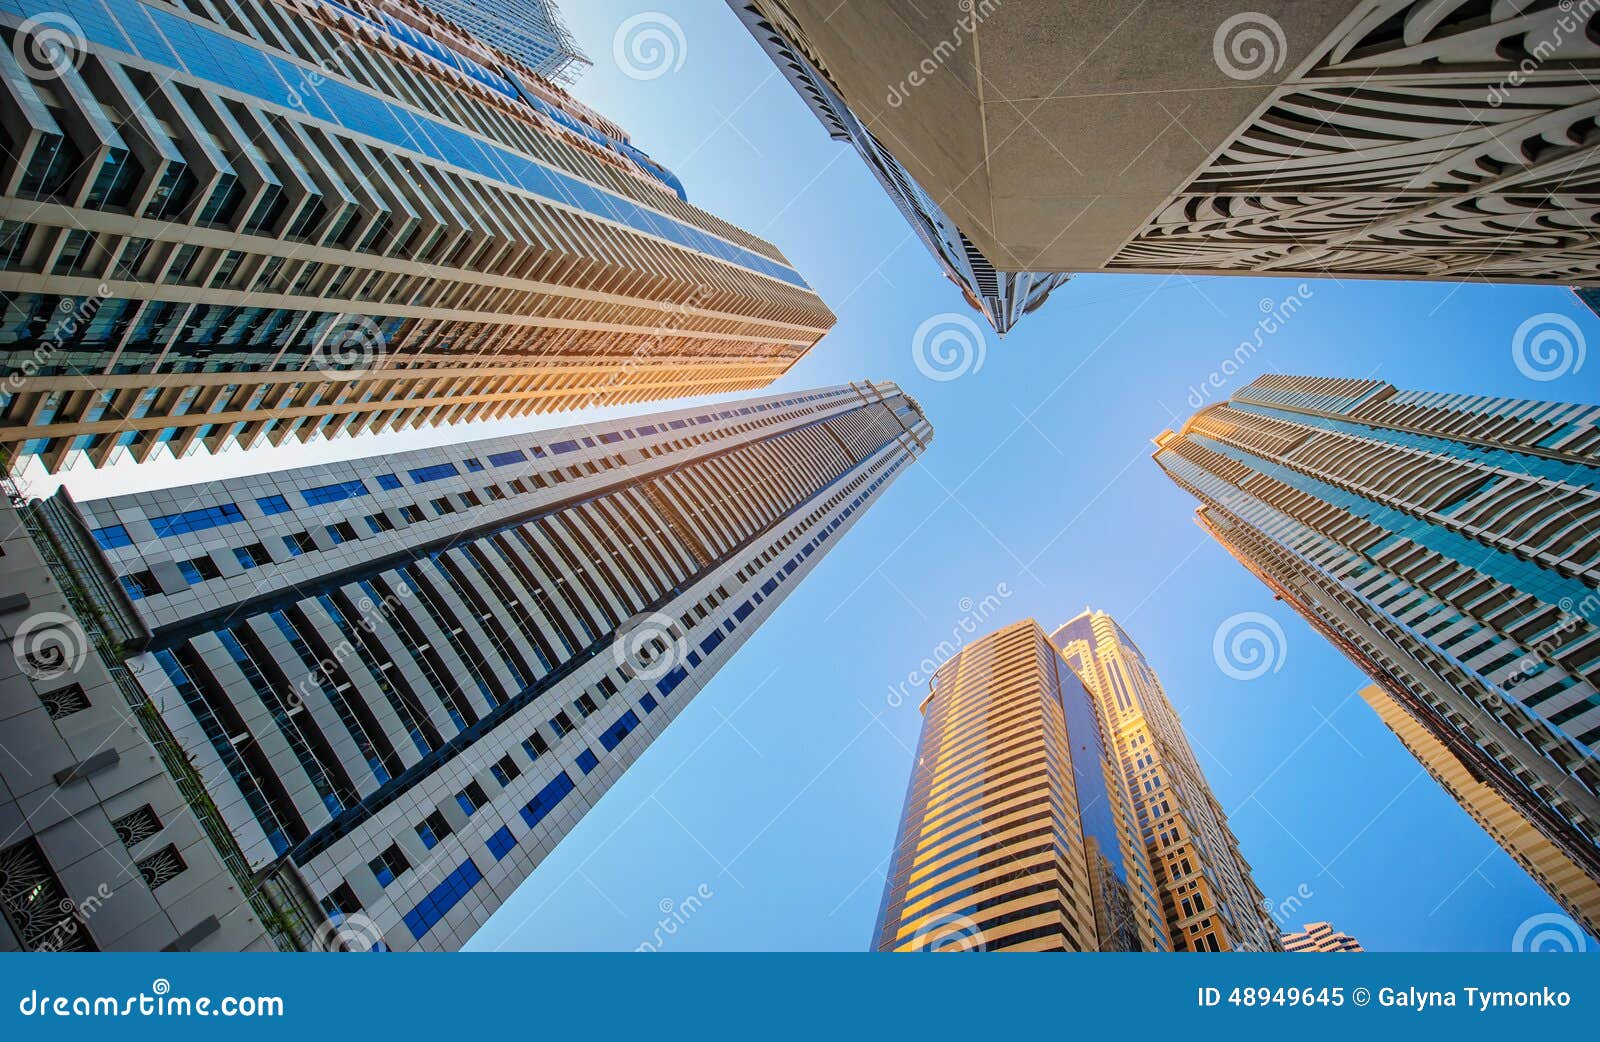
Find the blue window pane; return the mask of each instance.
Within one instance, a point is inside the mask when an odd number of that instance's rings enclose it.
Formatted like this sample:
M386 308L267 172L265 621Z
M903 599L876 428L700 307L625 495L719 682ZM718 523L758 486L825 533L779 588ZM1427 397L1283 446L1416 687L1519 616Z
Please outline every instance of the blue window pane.
M483 878L481 872L472 860L468 859L435 888L410 912L404 916L404 921L416 940L420 940Z
M119 581L130 600L137 601L142 599L147 595L144 586L130 576L122 576Z
M392 490L402 488L402 483L396 475L392 474L380 474L375 477L377 482L381 490Z
M418 484L430 482L457 475L459 472L455 465L450 463L445 463L409 470L408 475L413 483Z
M530 828L536 827L548 813L556 807L564 796L575 788L575 784L566 773L562 772L556 776L531 800L519 812Z
M258 498L256 502L264 514L272 515L289 512L291 508L286 498L281 495L274 495Z
M132 545L132 540L124 525L117 524L97 529L93 533L96 540L102 548L108 549L128 546Z
M483 464L477 458L466 458L465 463L469 472L477 472L485 469Z
M639 719L633 711L629 710L610 728L601 735L601 742L608 752L614 750L617 746L639 723Z
M244 548L240 547L234 547L233 551L235 558L242 567L248 570L257 567L257 564L250 552Z
M487 841L487 846L497 861L502 859L518 844L508 827L502 827L489 837Z
M192 585L197 584L204 581L203 577L196 566L189 561L182 561L177 563L180 572L188 583Z
M291 556L299 556L303 553L297 541L291 537L286 536L282 538L283 544Z
M594 753L589 749L585 749L576 759L576 763L586 775L592 772L598 765L598 759Z
M499 467L514 463L528 461L526 456L520 449L488 455L488 460L491 466Z
M655 698L652 695L646 694L640 698L640 706L644 709L647 714L652 712L657 708L658 704Z
M472 816L477 809L465 793L458 793L455 798L462 809L467 816Z
M151 519L151 524L157 536L163 538L234 524L243 519L243 515L236 505L229 503L214 507L202 508Z
M307 489L301 493L308 506L316 506L366 495L368 491L361 479Z
M555 442L548 446L550 451L556 453L565 453L577 450L579 446L577 441L569 440L567 441Z

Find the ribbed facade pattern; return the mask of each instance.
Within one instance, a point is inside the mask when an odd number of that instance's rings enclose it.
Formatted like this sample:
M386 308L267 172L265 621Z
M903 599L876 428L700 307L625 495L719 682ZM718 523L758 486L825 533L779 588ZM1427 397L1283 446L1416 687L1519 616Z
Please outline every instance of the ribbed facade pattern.
M1163 686L1141 651L1110 615L1087 611L1056 630L1051 639L1093 692L1108 727L1111 745L1129 791L1149 863L1160 916L1174 951L1276 950L1277 932L1263 911L1263 899L1224 812L1211 791Z
M409 0L179 0L0 0L0 107L5 113L0 184L0 450L56 468L76 450L98 466L123 447L141 461L163 446L173 453L528 414L762 387L786 371L832 324L834 318L774 247L686 203L676 178L628 142L625 132L515 61ZM52 34L69 39L65 50L50 52Z
M1593 754L1600 737L1600 593L1600 471L1595 454L1600 406L1397 390L1380 382L1271 376L1195 416L1180 432L1161 435L1155 459L1177 483L1201 500L1200 523L1379 684L1396 704L1596 881L1600 881L1600 776Z
M391 948L455 948L514 889L932 437L918 406L891 385L850 385L819 390L76 504L60 538L94 546L147 637L135 641L130 666L199 769L252 867L291 864L331 918L360 912L376 923Z
M1128 801L1107 757L1092 699L1035 621L1026 619L971 644L938 671L923 707L924 721L909 789L891 860L874 943L881 951L1046 951L1138 950L1153 946L1139 927L1136 889L1148 882L1140 848L1127 837Z
M1361 695L1403 744L1458 803L1509 855L1591 934L1600 937L1600 883L1546 837L1513 805L1477 776L1470 764L1433 736L1380 687L1374 686L1362 690Z

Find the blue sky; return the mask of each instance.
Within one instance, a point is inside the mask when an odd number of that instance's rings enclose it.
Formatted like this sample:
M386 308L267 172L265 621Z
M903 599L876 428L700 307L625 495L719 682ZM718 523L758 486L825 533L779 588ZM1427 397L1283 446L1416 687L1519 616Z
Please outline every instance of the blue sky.
M1298 292L1299 280L1080 276L1002 341L989 333L981 366L953 381L932 381L913 363L913 333L933 315L969 313L852 150L831 140L723 4L702 0L656 6L682 30L666 72L650 81L627 77L614 59L613 34L639 7L615 0L563 4L578 40L595 61L575 93L632 131L635 142L678 174L696 204L776 242L840 317L836 329L774 389L893 378L925 405L937 440L478 935L474 949L542 949L863 949L868 943L919 724L915 703L890 693L987 596L1003 602L986 630L1030 614L1050 628L1089 605L1116 615L1157 668L1269 900L1299 900L1290 924L1327 919L1376 950L1506 950L1523 921L1556 907L1430 779L1355 694L1367 681L1192 523L1193 504L1150 461L1151 437L1190 414L1189 393L1256 331L1261 306ZM1512 359L1513 333L1530 316L1558 312L1600 343L1600 324L1562 288L1316 281L1296 316L1266 342L1230 387L1268 371L1375 377L1406 387L1595 402L1600 361L1544 383L1522 375ZM165 464L74 472L66 482L79 497L527 429L522 421ZM1213 661L1212 640L1223 620L1247 610L1269 614L1287 635L1281 669L1249 682L1229 679ZM661 906L699 893L704 904L687 922L656 938Z

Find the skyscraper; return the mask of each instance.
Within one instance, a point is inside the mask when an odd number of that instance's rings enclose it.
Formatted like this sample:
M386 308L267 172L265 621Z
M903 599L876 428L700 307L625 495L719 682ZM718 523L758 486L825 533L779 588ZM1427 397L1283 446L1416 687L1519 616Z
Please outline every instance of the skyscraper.
M1283 935L1281 941L1285 951L1295 953L1348 953L1365 951L1359 942L1348 934L1334 931L1330 924L1326 922L1305 924L1304 930Z
M1119 772L1110 758L1094 701L1034 619L1013 624L969 645L940 668L921 707L924 718L910 784L891 859L874 944L882 951L1165 950L1167 940L1151 898L1149 871Z
M1158 678L1139 648L1110 615L1088 609L1053 632L1050 639L1092 691L1107 725L1109 743L1131 797L1138 830L1142 834L1160 908L1174 951L1276 950L1278 932L1263 910L1263 899L1237 841L1191 749L1179 719Z
M1370 685L1359 693L1414 757L1486 832L1579 923L1594 936L1600 937L1600 883L1586 873L1584 868L1542 834L1527 817L1475 774L1469 763L1438 740L1380 687Z
M1479 4L1456 0L1264 0L1245 9L1183 4L1110 4L1088 0L729 0L787 77L797 84L832 132L857 142L881 178L904 179L890 194L958 229L963 246L1001 272L1132 272L1360 277L1600 284L1600 245L1590 233L1599 215L1593 197L1572 191L1599 170L1600 140L1590 133L1600 46L1588 30L1594 11L1569 4ZM837 98L855 115L834 119Z
M422 4L461 26L473 35L515 58L529 69L550 80L569 81L592 62L577 46L564 24L553 0L421 0Z
M1600 552L1600 468L1595 465L1600 407L1485 396L1400 390L1381 381L1270 375L1158 437L1155 459L1174 481L1201 501L1199 524L1374 680L1393 705L1380 711L1391 724L1407 718L1442 749L1411 744L1425 764L1447 764L1446 756L1503 800L1589 880L1581 885L1567 872L1534 874L1568 908L1592 907L1591 886L1600 880L1600 774L1593 754L1600 736L1600 597L1594 589Z
M305 896L302 916L358 947L457 948L518 885L931 440L920 407L891 384L849 385L78 503L63 494L32 508L73 566L72 582L119 633L131 676L182 745L253 873Z
M0 100L8 141L0 166L0 340L0 454L35 457L52 471L76 451L97 466L123 447L141 461L164 445L171 453L412 427L764 387L787 370L832 324L833 316L774 247L688 204L677 179L630 143L622 129L411 0L311 0L295 8L269 0L163 3L134 0L0 0Z
M969 305L982 313L999 334L1007 333L1022 316L1038 308L1052 292L1071 277L1066 273L1015 270L1020 258L1006 251L993 262L919 183L915 175L886 147L845 99L826 70L826 62L817 54L803 30L782 4L763 0L728 0L734 11L833 138L854 147L948 278L960 288Z

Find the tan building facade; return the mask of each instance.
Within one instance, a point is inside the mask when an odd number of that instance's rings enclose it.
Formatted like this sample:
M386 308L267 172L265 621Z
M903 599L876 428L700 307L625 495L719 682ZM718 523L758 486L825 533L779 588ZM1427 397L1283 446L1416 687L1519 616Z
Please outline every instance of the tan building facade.
M1283 935L1281 939L1284 951L1294 953L1348 953L1361 952L1365 950L1357 940L1348 934L1336 931L1326 922L1306 923L1303 930Z
M854 112L873 142L881 145L988 265L1001 272L1167 272L1580 283L1600 280L1595 197L1576 191L1600 170L1600 142L1590 133L1600 55L1591 4L1484 4L1458 0L1264 0L1248 6L1216 2L1119 4L1064 0L729 0L735 10L755 9Z
M1165 926L1175 951L1276 950L1278 933L1263 910L1264 901L1222 809L1211 790L1162 685L1140 649L1108 614L1087 610L1055 631L1051 638L1096 697L1141 830Z
M56 469L78 452L98 466L123 448L141 461L155 452L283 442L761 388L788 370L834 323L830 312L775 247L687 203L677 179L633 145L621 129L515 61L410 0L238 0L16 2L0 11L0 104L7 144L0 166L0 452Z
M1127 800L1107 751L1091 695L1031 618L1006 627L970 645L938 670L923 706L923 727L903 814L892 855L873 946L879 951L1073 951L1165 949L1165 938L1147 914L1149 881Z
M1380 687L1366 687L1359 693L1410 752L1477 823L1590 934L1600 937L1600 885L1490 786L1480 781L1460 758L1397 705Z

